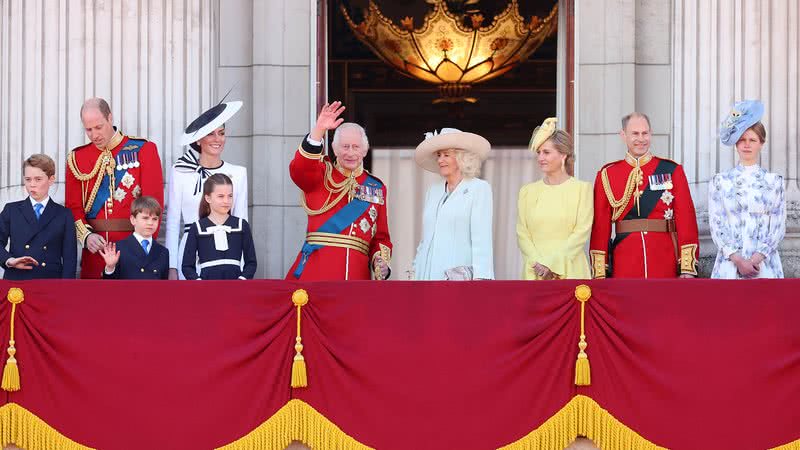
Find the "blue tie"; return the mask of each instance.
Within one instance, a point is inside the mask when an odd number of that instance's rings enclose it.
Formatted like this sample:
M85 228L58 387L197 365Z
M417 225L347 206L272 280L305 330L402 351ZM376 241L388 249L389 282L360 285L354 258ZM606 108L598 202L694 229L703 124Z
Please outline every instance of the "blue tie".
M37 221L40 219L42 211L44 207L45 206L40 203L36 203L34 206L34 209Z
M145 253L145 254L149 254L148 249L150 242L147 240L142 240L141 243L141 245Z

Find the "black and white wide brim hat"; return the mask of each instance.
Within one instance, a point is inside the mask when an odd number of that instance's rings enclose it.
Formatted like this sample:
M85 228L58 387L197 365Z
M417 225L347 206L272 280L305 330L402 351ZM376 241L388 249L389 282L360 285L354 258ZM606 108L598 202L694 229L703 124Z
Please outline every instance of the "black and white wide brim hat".
M189 145L196 142L214 131L235 115L244 103L240 101L232 101L219 104L204 112L187 126L184 133L180 139L180 144L183 146Z

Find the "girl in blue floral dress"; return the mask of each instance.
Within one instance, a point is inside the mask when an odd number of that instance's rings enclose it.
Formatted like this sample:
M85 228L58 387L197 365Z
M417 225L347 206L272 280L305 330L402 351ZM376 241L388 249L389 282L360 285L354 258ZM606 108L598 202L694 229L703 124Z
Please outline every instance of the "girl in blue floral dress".
M715 175L709 186L709 222L712 238L718 250L711 278L731 279L754 278L784 278L778 247L785 234L786 211L783 179L780 175L766 171L758 163L761 149L766 140L766 131L760 120L765 109L760 101L743 101L735 104L730 116L723 121L720 131L721 142L725 145L735 145L740 161L733 169Z

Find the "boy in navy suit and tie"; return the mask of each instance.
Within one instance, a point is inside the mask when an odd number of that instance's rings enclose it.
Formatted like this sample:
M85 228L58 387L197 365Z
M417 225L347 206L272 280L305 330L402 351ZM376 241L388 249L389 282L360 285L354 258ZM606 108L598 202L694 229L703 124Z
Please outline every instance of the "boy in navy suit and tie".
M55 181L55 163L49 156L42 154L34 154L23 163L24 186L29 195L25 200L7 203L0 214L0 264L3 264L4 279L13 280L24 280L50 278L75 278L77 262L77 244L74 220L70 211L50 198L49 190ZM6 244L10 241L9 249L5 250Z
M105 262L103 278L112 279L167 279L169 267L169 253L166 247L158 243L153 239L153 235L157 229L160 222L162 207L154 197L144 196L137 199L132 203L130 221L134 228L133 234L116 243L108 242L99 252Z

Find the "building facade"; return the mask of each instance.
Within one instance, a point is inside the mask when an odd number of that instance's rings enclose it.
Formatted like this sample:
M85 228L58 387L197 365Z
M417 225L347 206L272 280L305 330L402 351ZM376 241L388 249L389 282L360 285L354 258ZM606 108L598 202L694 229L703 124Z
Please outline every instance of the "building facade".
M176 141L185 124L232 89L228 98L244 100L244 109L229 124L224 160L250 167L250 221L258 235L259 277L283 278L305 236L305 215L287 169L295 147L314 121L318 80L317 19L321 6L314 0L194 0L188 2L115 0L0 0L0 165L0 204L24 197L20 164L30 154L44 152L54 157L60 170L54 199L63 202L65 157L70 149L86 143L79 117L80 106L86 97L100 96L110 100L117 125L127 134L146 137L158 144L165 171L183 151ZM787 184L787 236L781 247L787 276L800 276L800 190L798 184L799 109L800 11L793 0L582 0L574 2L575 101L574 110L578 178L591 181L604 162L623 157L625 150L619 138L620 117L634 110L646 112L652 118L654 152L682 163L689 177L702 235L701 248L705 274L716 250L707 232L707 185L712 176L735 165L735 151L718 143L717 126L735 100L756 97L765 102L768 141L762 156L762 166L783 176ZM516 278L519 258L512 227L518 187L536 177L532 159L526 167L518 151L502 148L488 164L485 177L495 185L496 259L498 278ZM375 149L374 170L388 183L391 203L405 205L390 217L391 233L409 249L398 250L400 279L421 232L418 217L400 213L421 206L422 187L410 193L391 188L414 164L397 150ZM560 96L559 115L568 107Z

